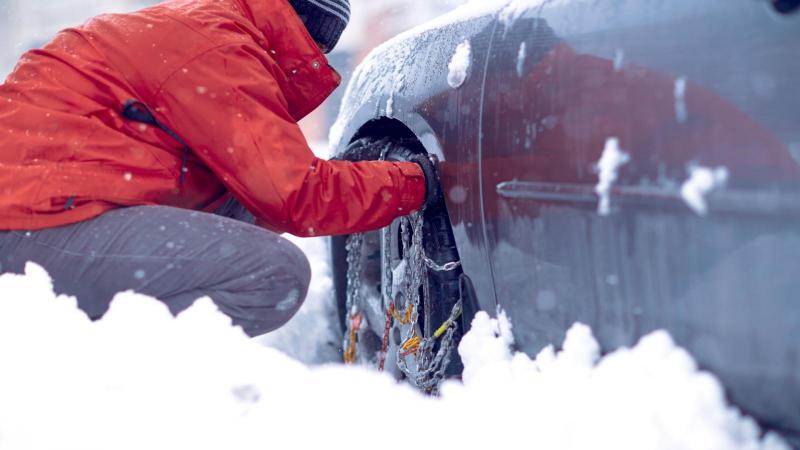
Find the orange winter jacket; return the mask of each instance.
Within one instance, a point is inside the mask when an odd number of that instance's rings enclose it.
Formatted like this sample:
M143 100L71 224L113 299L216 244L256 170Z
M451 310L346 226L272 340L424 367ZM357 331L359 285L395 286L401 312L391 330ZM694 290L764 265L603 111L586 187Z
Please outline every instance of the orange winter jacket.
M296 122L317 107L341 82L286 0L172 0L136 13L98 16L79 28L64 30L42 49L26 53L0 89L0 229L41 229L82 221L114 208L138 205L163 205L210 211L232 194L250 210L267 229L304 236L351 233L385 226L398 216L420 208L425 196L424 175L415 163L324 161L313 156ZM129 100L146 106L157 121L149 124L132 120L122 111Z

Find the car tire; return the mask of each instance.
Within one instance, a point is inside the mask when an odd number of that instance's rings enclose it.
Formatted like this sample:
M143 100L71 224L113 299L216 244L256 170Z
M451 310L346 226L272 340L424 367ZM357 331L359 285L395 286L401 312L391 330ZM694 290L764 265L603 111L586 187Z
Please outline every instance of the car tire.
M358 341L359 364L377 367L377 355L383 342L385 332L387 311L381 300L383 278L381 268L384 262L381 246L383 229L363 234L363 245L360 258L361 266L360 276L361 292L376 299L366 313L367 326L362 326ZM419 334L424 337L430 337L437 328L448 319L463 290L463 272L460 266L450 271L438 271L425 267L425 276L428 295L425 302L419 302ZM430 205L422 212L423 224L422 242L427 257L438 263L460 261L445 203L443 199L436 204ZM408 161L413 155L424 154L425 150L417 141L409 140L362 138L349 145L339 159L356 161L384 159L390 161ZM332 239L331 254L339 326L347 340L347 292L348 258L347 244L349 236L337 236ZM391 330L389 351L386 360L386 370L400 379L404 378L403 373L397 369L397 350L401 344L398 329L394 325ZM456 351L454 349L444 375L449 378L460 377L463 367ZM398 219L385 229L390 235L391 249L398 249L400 237ZM454 336L456 347L464 329L464 320L460 320ZM473 308L465 308L470 316L474 315ZM347 344L343 343L342 350L344 355Z

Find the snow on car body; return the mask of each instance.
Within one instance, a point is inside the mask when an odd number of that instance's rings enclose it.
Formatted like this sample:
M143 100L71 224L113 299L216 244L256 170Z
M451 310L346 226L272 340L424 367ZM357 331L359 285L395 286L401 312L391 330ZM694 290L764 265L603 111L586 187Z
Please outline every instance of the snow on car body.
M516 342L532 356L550 342L559 342L574 321L591 324L605 352L632 343L648 332L663 328L724 382L732 400L766 424L791 436L800 432L800 311L796 297L800 291L800 165L791 150L800 148L800 129L795 120L800 104L796 82L800 69L800 47L788 44L800 38L800 17L792 1L695 0L514 1L505 6L474 5L388 42L369 56L350 84L331 141L341 153L352 140L364 136L415 139L440 158L443 189L464 272L471 278L481 309L492 312L500 305L514 321ZM598 164L608 139L617 139L628 160L615 168L614 182L604 186L608 215L598 214ZM683 192L698 167L716 167L726 174L725 181L688 197ZM453 59L467 41L471 63L453 84ZM335 261L339 290L342 286L342 261Z

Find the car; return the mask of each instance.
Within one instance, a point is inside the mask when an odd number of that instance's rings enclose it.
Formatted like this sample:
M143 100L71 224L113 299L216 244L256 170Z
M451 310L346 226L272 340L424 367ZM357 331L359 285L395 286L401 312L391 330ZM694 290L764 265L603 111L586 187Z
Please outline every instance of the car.
M443 196L441 202L376 232L333 238L331 249L346 361L376 365L434 394L442 378L457 377L461 366L454 348L477 310L509 315L518 349L533 356L549 343L560 342L573 322L589 324L605 352L635 344L641 336L662 328L723 382L732 403L797 444L800 433L800 92L800 0L566 0L514 1L497 6L469 6L388 42L372 52L350 81L331 140L339 158L405 160L417 153L437 158Z

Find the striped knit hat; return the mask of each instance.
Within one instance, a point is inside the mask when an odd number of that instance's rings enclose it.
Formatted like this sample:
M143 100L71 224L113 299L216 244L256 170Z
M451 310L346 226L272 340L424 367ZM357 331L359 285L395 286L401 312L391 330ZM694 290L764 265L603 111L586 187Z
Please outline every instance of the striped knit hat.
M320 44L324 47L326 52L330 51L335 47L348 23L350 16L350 9L349 0L289 0L289 2L294 8L304 23L309 32L316 42Z

